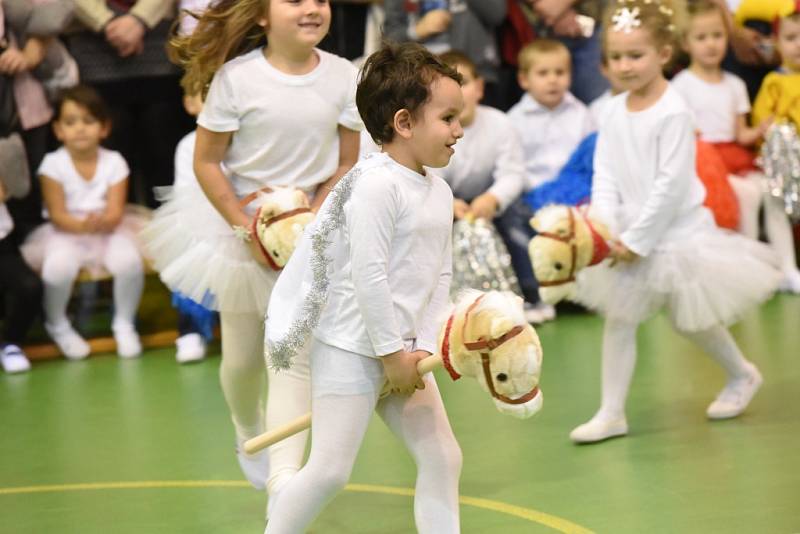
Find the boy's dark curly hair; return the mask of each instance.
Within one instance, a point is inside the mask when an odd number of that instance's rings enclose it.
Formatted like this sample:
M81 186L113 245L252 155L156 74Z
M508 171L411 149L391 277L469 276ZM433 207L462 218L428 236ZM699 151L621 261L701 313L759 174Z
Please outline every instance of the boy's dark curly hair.
M407 109L413 117L431 97L430 86L439 77L448 77L461 84L463 79L456 69L446 64L418 43L399 43L384 42L382 48L368 57L361 70L356 96L356 103L367 130L377 144L381 145L392 141L394 135L393 122L394 116L398 110Z

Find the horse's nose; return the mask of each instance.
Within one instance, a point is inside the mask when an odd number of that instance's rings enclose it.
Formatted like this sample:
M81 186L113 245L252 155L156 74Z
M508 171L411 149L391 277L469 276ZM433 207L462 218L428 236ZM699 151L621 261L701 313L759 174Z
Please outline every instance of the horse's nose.
M508 376L504 373L498 373L496 377L498 381L503 382L505 382L508 378Z
M563 266L560 262L556 262L554 265L554 267L556 270L560 270L564 267Z

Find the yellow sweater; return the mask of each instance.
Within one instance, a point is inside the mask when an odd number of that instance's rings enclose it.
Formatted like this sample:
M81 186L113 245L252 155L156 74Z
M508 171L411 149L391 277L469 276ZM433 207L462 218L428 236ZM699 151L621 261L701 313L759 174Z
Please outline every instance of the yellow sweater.
M775 121L790 120L800 129L800 72L791 72L783 70L770 72L763 81L752 108L752 125L758 125L766 118L773 116Z

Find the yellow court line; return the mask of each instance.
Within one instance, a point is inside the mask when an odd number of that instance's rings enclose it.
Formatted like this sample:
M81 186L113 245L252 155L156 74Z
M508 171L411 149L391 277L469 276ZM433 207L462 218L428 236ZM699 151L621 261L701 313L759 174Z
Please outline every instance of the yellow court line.
M175 488L213 488L217 487L250 488L250 484L244 481L216 480L188 480L184 481L144 481L87 483L14 487L0 488L0 496L37 493L116 489L152 489ZM462 496L458 499L461 504L509 515L543 525L565 534L593 534L593 531L559 517L535 510L488 499ZM346 491L406 496L413 496L415 491L411 488L361 484L349 484L345 487Z

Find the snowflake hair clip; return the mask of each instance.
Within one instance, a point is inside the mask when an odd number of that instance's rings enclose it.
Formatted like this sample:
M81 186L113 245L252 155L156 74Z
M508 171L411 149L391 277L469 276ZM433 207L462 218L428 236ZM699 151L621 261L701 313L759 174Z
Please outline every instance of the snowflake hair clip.
M627 7L620 7L614 14L612 18L613 26L613 30L618 32L631 33L636 28L640 27L641 21L639 17L640 11L638 7L631 9Z

